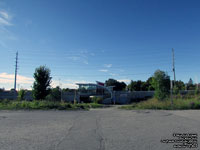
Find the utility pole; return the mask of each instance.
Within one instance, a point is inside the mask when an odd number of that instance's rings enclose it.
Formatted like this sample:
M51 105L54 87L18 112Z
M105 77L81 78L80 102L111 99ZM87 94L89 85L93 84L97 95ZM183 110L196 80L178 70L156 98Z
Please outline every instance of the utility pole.
M60 77L59 79L59 83L61 95L61 97L60 101L62 102L62 85L60 81Z
M175 87L176 78L175 73L175 63L174 54L174 50L172 47L172 69L174 77L174 84L173 84L172 80L170 84L171 90L170 94L171 96L171 106L173 103L173 87Z
M15 68L15 74L14 87L15 92L16 90L16 84L17 76L18 62L18 52L17 50L16 55Z
M171 79L170 84L170 91L171 103L171 107L173 104L173 83Z
M173 68L174 78L174 87L175 85L176 80L175 69L175 62L174 53L174 49L172 47L172 59L173 65L172 63L173 67L172 65Z

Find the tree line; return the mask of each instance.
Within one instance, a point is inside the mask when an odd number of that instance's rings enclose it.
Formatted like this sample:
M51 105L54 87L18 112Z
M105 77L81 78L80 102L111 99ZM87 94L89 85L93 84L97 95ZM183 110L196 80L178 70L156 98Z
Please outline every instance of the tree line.
M154 77L152 76L145 81L138 80L136 81L131 80L129 84L123 83L125 82L120 82L114 79L110 79L106 80L106 86L114 86L114 90L117 91L126 91L124 90L131 91L154 91L155 89L153 85L153 81ZM174 82L174 80L172 80L172 81L174 88L175 91L192 90L196 90L196 88L200 86L199 84L194 84L193 80L190 78L188 82L186 83L180 80ZM170 84L170 78L168 81L168 84ZM159 71L161 70L156 70ZM167 74L166 72L165 74Z
M131 91L155 91L155 95L158 99L162 99L166 98L169 94L170 90L170 83L171 81L169 75L165 72L160 70L156 70L154 74L145 81L140 81L142 80L135 81L131 80L131 81L127 86L125 82L120 82L114 79L109 79L105 81L106 86L113 86L113 90L116 91L126 91L124 90ZM45 66L41 66L35 69L35 71L34 75L33 75L35 80L33 84L33 95L34 99L60 99L61 95L61 91L60 87L53 88L52 89L50 85L52 81L52 78L50 74L51 72L49 68ZM178 81L172 81L173 85L173 91L176 95L177 94L182 90L195 90L197 86L196 86L192 80L191 78L188 82L187 84L180 80ZM70 91L70 89L63 89L66 91Z

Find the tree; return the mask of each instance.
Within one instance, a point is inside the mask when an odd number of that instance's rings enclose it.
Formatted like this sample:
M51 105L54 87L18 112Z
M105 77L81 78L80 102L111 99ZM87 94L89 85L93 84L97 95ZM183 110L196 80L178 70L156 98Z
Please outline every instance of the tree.
M173 90L174 94L176 94L180 93L181 90L185 90L185 85L183 81L179 80L180 81L175 81L175 84L173 86ZM174 79L172 82L174 83Z
M4 92L5 90L5 88L0 88L0 92Z
M146 91L147 90L146 85L146 83L140 80L136 81L131 80L130 84L128 85L128 89L131 91Z
M124 82L120 82L114 79L107 79L109 80L105 81L106 86L114 86L113 90L116 91L120 91L125 90L126 86L126 85Z
M49 95L48 95L46 99L53 101L60 101L61 99L61 89L58 85L56 88L52 88Z
M62 91L67 92L73 92L74 93L76 89L63 88Z
M164 71L158 70L154 73L152 81L152 84L155 89L155 97L159 99L159 100L163 100L164 99L168 96L170 88L170 78Z
M149 91L154 91L155 89L152 84L153 78L154 77L149 77L146 82L148 90Z
M177 87L179 91L181 90L185 90L185 85L183 81L180 80L175 82L175 86Z
M195 86L193 80L190 78L187 84L187 90L195 90Z
M151 81L150 78L146 81L147 82L139 80L137 81L132 81L132 79L129 85L128 84L128 89L131 91L145 91L154 90L154 89L151 84L150 81ZM151 78L152 80L152 77Z
M127 86L129 91L135 91L136 89L136 81L131 80L130 84Z
M188 85L193 85L193 80L190 78L188 82Z
M41 66L35 69L34 78L35 80L33 84L33 95L34 99L41 100L41 99L45 99L45 98L50 92L50 86L52 77L50 77L50 69L45 66Z

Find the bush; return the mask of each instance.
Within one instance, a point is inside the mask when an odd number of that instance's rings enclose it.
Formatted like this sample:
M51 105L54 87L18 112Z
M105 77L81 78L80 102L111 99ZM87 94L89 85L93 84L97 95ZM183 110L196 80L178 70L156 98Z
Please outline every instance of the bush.
M40 109L45 110L49 109L66 110L74 110L81 109L88 110L90 108L98 108L103 106L100 104L82 104L72 104L64 102L48 101L43 100L37 101L39 100L29 101L15 101L3 100L1 101L0 102L0 109L6 110L7 109Z
M18 92L18 95L17 100L21 101L24 100L26 92L26 90L22 89Z
M103 98L98 96L93 96L91 99L92 103L101 104L103 100Z
M173 94L178 95L179 94L179 90L177 86L174 86L173 89Z
M51 101L60 101L61 99L61 90L57 85L57 87L50 90L50 94L46 96L46 98L44 99Z
M200 91L197 87L195 90L195 95L199 95L200 93Z

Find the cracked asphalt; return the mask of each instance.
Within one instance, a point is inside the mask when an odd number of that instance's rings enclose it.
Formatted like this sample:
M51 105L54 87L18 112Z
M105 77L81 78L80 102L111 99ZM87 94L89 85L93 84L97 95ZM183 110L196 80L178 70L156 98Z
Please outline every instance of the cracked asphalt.
M120 110L115 107L99 109L93 109L89 111L53 111L55 110L47 111L0 111L0 150L162 150L169 150L173 149L173 144L160 143L161 139L173 139L172 133L197 133L200 137L200 110L171 111L153 110ZM198 144L200 147L200 140L198 137ZM199 147L194 150L199 150Z

